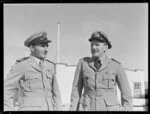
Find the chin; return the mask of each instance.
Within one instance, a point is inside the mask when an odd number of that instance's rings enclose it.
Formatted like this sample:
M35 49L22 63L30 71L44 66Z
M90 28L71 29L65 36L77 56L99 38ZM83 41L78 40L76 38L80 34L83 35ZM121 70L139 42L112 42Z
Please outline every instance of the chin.
M100 55L96 54L92 54L93 57L98 57Z
M45 57L47 56L43 57L43 59L47 58Z
M44 59L46 58L46 56L42 56L39 58Z
M99 56L96 55L92 55L92 57L97 58Z

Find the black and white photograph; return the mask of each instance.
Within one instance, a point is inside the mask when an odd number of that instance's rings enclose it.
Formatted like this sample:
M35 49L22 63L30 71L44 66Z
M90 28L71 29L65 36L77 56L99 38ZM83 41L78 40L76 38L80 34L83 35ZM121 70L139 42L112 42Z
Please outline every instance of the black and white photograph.
M75 4L71 3L66 4L56 3L41 3L15 4L3 4L3 21L4 37L4 74L3 78L4 86L4 96L3 101L4 111L110 111L148 111L148 28L148 3L79 3Z

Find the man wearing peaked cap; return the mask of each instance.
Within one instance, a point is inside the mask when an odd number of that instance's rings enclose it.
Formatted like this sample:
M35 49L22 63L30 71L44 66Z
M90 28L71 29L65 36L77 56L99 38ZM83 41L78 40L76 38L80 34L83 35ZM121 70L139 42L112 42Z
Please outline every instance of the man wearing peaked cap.
M97 31L97 32L92 33L91 38L88 40L91 42L94 40L101 42L103 42L107 43L108 47L109 50L112 46L111 43L106 35L101 31Z
M92 56L90 57L85 57L80 59L77 66L73 82L72 88L70 109L68 110L75 111L131 111L132 109L132 98L131 91L127 77L127 76L122 66L119 62L112 58L109 58L106 53L112 46L107 36L101 31L97 31L92 33L91 37L89 39L91 47L91 52ZM116 92L116 86L117 84L119 88L121 93L121 104L119 101ZM83 91L82 93L83 89L84 87L84 93Z
M25 57L18 60L16 62L13 66L6 78L4 82L4 110L7 111L14 111L17 104L17 110L22 111L44 111L62 110L61 98L59 89L56 77L56 73L55 64L52 62L46 59L47 54L48 50L48 45L51 41L47 39L47 33L45 32L42 32L31 35L26 41L25 39L24 45L30 48L31 54L29 57Z
M49 43L53 41L48 40L47 37L47 33L45 32L41 32L39 33L34 34L27 39L24 43L24 45L28 47L32 44L36 44L45 43Z

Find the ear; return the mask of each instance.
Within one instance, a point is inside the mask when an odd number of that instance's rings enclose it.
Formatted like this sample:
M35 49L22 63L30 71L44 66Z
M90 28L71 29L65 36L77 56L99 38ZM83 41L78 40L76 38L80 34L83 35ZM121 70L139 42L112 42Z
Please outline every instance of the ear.
M33 45L29 45L31 46L29 47L31 52L35 51L34 50L34 46Z
M104 51L107 52L108 48L108 46L105 42L104 44L105 46Z

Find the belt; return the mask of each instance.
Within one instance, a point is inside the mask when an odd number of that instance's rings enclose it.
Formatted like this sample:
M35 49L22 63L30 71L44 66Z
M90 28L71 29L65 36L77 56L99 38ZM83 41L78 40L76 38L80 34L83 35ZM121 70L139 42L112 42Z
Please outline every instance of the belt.
M102 97L103 96L103 92L105 92L101 89L97 91L90 91L92 90L88 91L85 91L84 93L92 97Z
M85 88L84 94L86 94L90 96L91 97L95 97L95 98L99 97L97 98L105 96L106 95L110 95L114 94L114 90L112 89L97 89L96 91L94 90L86 90Z

